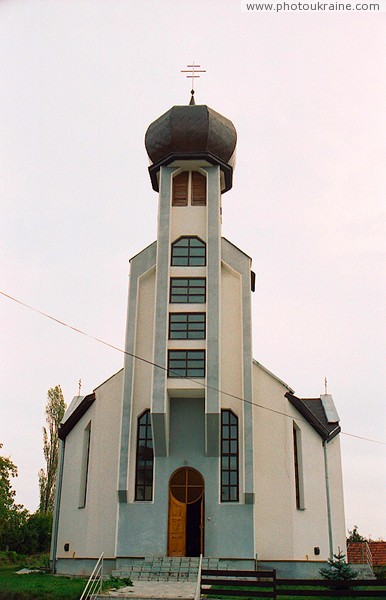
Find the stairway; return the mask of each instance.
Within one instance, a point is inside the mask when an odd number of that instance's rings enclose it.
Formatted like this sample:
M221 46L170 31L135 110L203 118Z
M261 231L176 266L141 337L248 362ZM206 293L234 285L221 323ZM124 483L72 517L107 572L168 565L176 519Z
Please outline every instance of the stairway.
M137 559L133 558L129 559L120 559L119 564L116 569L112 571L112 576L118 578L129 577L133 581L196 581L198 576L199 561L199 557L149 557L151 558ZM219 569L219 559L202 557L202 568ZM227 568L222 564L221 568Z

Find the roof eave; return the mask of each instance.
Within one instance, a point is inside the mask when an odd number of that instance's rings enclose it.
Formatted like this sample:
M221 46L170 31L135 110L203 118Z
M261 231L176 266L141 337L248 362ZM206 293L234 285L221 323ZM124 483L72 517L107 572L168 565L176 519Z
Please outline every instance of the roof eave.
M60 425L58 432L58 436L61 440L65 440L65 439L79 421L88 410L94 402L96 398L95 393L93 393L84 397L84 398L74 411L71 414L65 422Z

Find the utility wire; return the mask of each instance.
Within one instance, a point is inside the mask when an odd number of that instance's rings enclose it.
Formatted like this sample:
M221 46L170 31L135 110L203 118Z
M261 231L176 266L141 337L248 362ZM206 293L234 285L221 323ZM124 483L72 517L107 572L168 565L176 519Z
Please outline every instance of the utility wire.
M114 345L88 333L61 320L24 302L0 290L1 295L30 310L59 324L68 328L86 337L133 358L140 361L170 373L174 373L173 371L140 356L136 355ZM257 407L279 415L293 419L293 416L285 413L265 406L211 386L201 381L185 376L180 378L196 383L204 388L213 390L223 395ZM341 431L342 435L352 437L366 441L386 445L386 442L372 439ZM296 417L297 420L308 424L306 420Z

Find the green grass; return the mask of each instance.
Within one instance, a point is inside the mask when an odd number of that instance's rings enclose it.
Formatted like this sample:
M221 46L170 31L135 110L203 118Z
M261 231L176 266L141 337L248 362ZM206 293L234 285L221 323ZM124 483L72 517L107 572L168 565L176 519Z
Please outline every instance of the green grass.
M22 575L17 575L15 571L22 567L12 566L2 566L0 569L0 600L79 600L80 597L86 583L84 579L61 577L43 573L37 573Z
M26 566L25 562L21 565L0 565L0 600L79 600L88 579L80 578L74 578L54 575L44 572L19 575L15 572ZM118 579L111 577L103 583L103 591L114 588L132 585L130 578ZM40 566L39 560L35 566L28 565L28 568L35 568Z

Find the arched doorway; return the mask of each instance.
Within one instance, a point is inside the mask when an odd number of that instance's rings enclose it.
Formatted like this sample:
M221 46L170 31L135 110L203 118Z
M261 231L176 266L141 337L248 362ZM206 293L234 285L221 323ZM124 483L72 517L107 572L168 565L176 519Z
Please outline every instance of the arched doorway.
M197 556L204 553L204 481L202 475L195 469L188 467L183 467L174 472L171 477L169 483L169 507L168 530L168 556Z

